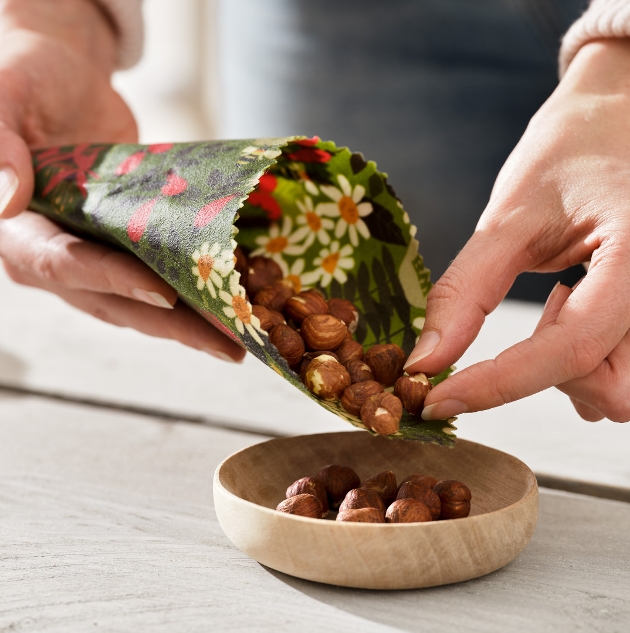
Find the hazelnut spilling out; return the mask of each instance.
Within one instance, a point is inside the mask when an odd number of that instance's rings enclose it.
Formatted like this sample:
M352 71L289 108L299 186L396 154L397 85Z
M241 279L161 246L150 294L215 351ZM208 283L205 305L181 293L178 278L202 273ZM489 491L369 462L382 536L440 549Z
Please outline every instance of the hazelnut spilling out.
M432 387L432 386L426 375L421 373L410 375L406 375L401 377L396 380L394 388L394 393L400 400L405 410L412 414L416 415L421 413L424 406L425 399Z
M305 372L304 382L307 387L314 395L323 400L330 401L338 401L342 396L345 390L350 384L350 377L346 369L330 355L324 354L312 360L309 364Z
M370 396L363 405L360 413L361 419L365 425L381 435L390 435L399 431L400 420L402 416L402 406L399 399L391 393L387 392Z

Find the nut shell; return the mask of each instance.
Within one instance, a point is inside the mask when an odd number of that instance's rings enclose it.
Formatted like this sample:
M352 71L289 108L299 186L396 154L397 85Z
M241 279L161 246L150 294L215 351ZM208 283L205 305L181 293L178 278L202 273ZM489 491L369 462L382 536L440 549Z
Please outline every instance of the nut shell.
M386 521L390 523L400 523L427 522L431 521L431 514L428 508L421 502L415 499L405 498L393 502L387 510L386 517Z
M339 298L332 298L327 301L328 307L328 313L338 318L344 322L350 332L354 333L357 328L359 320L359 313L356 307L350 301Z
M336 352L340 362L345 365L350 361L356 359L361 360L364 356L364 351L361 344L353 340L346 340L337 348Z
M397 397L390 393L386 392L369 397L361 409L360 415L363 423L377 433L383 435L390 435L399 431L400 420L402 416L402 405Z
M370 489L357 488L351 490L347 493L339 507L339 512L354 509L358 509L366 507L371 507L379 509L384 515L385 511L385 506L381 495L377 492Z
M432 489L413 482L406 482L400 486L396 499L412 498L422 502L430 511L432 520L436 520L440 517L441 507L440 498Z
M345 390L350 384L350 377L346 369L330 355L323 354L312 360L305 371L304 378L304 384L311 393L320 399L328 401L338 401L342 396Z
M371 396L376 395L383 392L383 387L377 381L365 381L350 385L345 389L341 398L341 404L346 411L352 415L356 416L360 416L362 407Z
M362 360L355 359L347 362L345 366L349 373L350 374L352 383L357 383L370 380L370 381L374 380L374 376L369 366Z
M322 519L326 516L329 510L326 490L324 484L320 481L311 477L304 477L297 480L286 489L286 499L302 494L309 494L317 497L322 505Z
M301 325L304 319L309 316L315 314L328 314L328 306L326 301L320 293L314 290L308 290L300 293L288 299L284 307L286 317L293 320L297 325Z
M366 353L363 360L370 366L375 379L386 387L392 386L402 374L406 358L404 351L398 345L392 344L379 344L371 347Z
M464 484L455 480L442 480L437 483L433 489L439 497L441 502L441 508L440 519L450 519L463 518L469 515L471 506L470 502L472 497L470 489Z
M281 313L273 310L270 310L261 305L252 305L252 314L259 319L261 328L269 333L275 325L285 324L285 318Z
M417 473L418 474L412 474L406 477L401 481L400 486L405 483L410 482L416 483L426 487L433 488L438 482L437 478L430 476Z
M394 394L400 399L403 406L409 413L416 415L420 414L424 406L425 399L432 387L426 375L422 373L403 376L397 379L394 389Z
M282 311L288 299L294 295L294 289L292 284L285 280L275 282L271 285L263 287L255 296L252 303L257 305L261 305L271 310L278 311Z
M312 351L327 350L336 350L344 341L347 331L345 324L334 316L326 314L314 314L305 318L302 324L300 333L308 349Z
M316 497L310 494L300 494L284 500L276 508L277 511L307 517L320 519L323 515L323 509L320 500Z
M362 482L360 488L373 490L379 494L383 500L384 504L387 506L393 502L396 498L397 492L397 486L396 477L393 471L388 470L374 475L368 478Z
M337 521L350 522L379 523L385 523L385 517L382 511L376 508L367 507L365 508L355 509L339 512L336 518Z
M441 505L440 520L446 520L464 518L469 516L471 507L470 501L460 501L462 502L442 503Z
M334 509L339 507L341 502L349 491L360 486L360 479L354 470L350 467L333 464L323 467L314 477L321 481L325 486L328 497L329 507Z
M241 284L244 285L245 277L244 279L243 274L246 270L248 266L248 261L246 256L244 252L240 246L236 246L234 253L234 268L241 276Z
M283 278L283 274L279 265L273 260L269 258L260 256L249 258L246 273L246 278L243 283L250 297L254 297L263 287L272 285L274 282L279 281Z
M296 368L300 365L305 349L303 341L299 334L286 324L280 324L273 327L269 333L269 340L277 349L279 353L287 362L292 369Z
M338 358L335 353L327 350L326 351L306 352L303 356L302 361L300 367L300 377L304 383L305 378L305 374L308 367L313 359L318 357L322 355L328 355L332 357L338 361Z

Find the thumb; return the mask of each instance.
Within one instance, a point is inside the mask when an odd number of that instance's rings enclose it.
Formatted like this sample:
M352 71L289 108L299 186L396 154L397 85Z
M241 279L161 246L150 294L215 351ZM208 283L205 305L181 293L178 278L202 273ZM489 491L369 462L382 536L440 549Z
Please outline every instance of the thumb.
M32 196L34 184L34 178L31 154L24 140L15 132L0 122L0 219L6 219L14 216L27 208Z
M423 372L429 375L436 375L459 359L476 337L484 322L486 316L491 313L505 296L519 273L526 269L525 259L514 246L514 241L503 230L496 229L491 233L488 229L477 230L428 295L425 322L419 342L409 356L405 368L408 373Z

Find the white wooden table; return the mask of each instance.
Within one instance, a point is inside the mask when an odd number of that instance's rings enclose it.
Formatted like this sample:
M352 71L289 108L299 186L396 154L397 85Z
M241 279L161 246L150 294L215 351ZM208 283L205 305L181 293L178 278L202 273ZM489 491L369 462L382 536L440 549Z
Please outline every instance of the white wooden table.
M539 524L528 548L514 563L489 576L450 587L392 593L349 590L306 582L266 569L237 551L222 533L213 511L211 481L216 464L233 451L271 436L348 428L253 360L231 368L199 353L93 321L45 294L12 285L0 275L0 627L0 631L318 631L627 631L630 620L630 503L543 489ZM582 423L561 394L550 391L492 412L461 417L460 435L514 453L540 473L630 491L630 426ZM495 353L505 344L529 333L540 311L534 307L506 303L489 319L488 326L459 366Z

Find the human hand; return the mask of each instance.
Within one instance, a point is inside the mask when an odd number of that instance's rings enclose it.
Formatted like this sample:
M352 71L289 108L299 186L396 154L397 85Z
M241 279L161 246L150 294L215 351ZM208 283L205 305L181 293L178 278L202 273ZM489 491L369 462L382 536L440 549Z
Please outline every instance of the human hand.
M630 41L608 40L584 45L555 92L534 117L524 135L500 173L487 206L473 236L429 294L426 321L420 341L408 360L407 370L437 374L459 358L476 337L486 317L505 296L519 272L553 272L590 260L588 273L574 290L558 285L551 294L534 335L496 356L458 372L432 390L425 401L424 419L438 419L499 406L555 385L569 396L581 417L594 422L604 417L621 422L630 420L630 163Z

